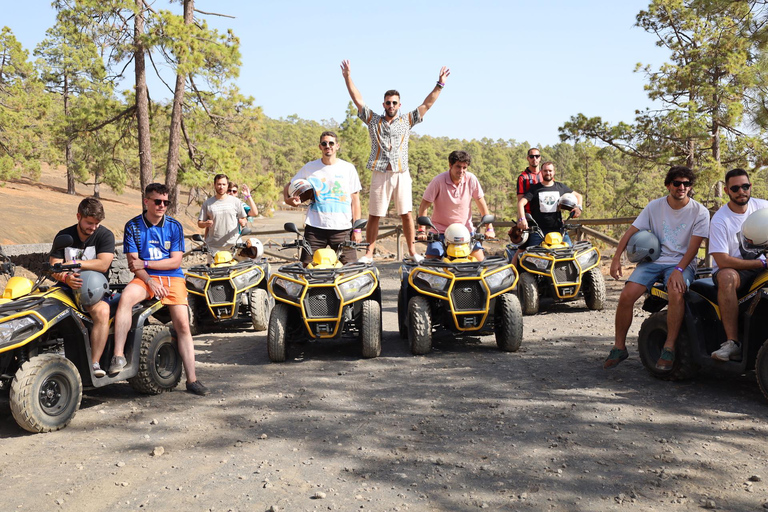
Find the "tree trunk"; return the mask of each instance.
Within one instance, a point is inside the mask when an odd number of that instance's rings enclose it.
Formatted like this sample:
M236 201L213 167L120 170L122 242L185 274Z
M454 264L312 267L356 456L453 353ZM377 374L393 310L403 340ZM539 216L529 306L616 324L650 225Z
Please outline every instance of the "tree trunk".
M142 194L148 184L152 183L153 179L149 115L149 108L148 91L146 81L145 58L145 47L141 40L144 30L144 19L145 13L144 0L136 0L137 9L134 26L134 51L135 67L136 107L138 130L138 138L140 169L140 183Z
M184 99L186 79L186 75L177 71L170 127L169 132L169 144L166 169L166 182L169 192L169 198L171 202L167 212L171 215L175 215L178 208L178 201L179 189L178 184L179 154L181 131L182 108ZM184 22L186 26L190 26L193 21L194 5L194 0L184 0ZM179 67L184 63L179 62Z
M712 152L713 160L719 164L721 159L720 143L719 130L719 125L717 121L713 121L712 142ZM715 187L715 198L723 198L723 186L724 184L722 180L717 180Z
M66 133L65 156L65 162L67 178L67 194L72 195L76 195L75 184L75 180L73 168L72 143L71 131L68 124L65 127ZM69 123L69 86L68 76L65 75L64 80L63 95L64 115L66 123Z

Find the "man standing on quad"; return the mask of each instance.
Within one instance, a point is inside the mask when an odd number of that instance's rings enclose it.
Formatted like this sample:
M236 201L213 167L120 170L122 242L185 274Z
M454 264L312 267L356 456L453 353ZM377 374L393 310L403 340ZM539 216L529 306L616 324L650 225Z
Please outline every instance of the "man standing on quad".
M178 349L186 374L186 390L198 395L207 395L209 390L196 378L194 346L189 324L187 293L184 276L180 267L185 248L182 224L164 214L169 204L167 186L159 183L152 183L146 187L143 201L145 212L126 223L124 233L124 253L128 261L129 268L135 275L134 279L126 286L121 296L115 318L114 354L109 370L110 375L117 375L127 364L124 353L127 335L131 327L133 306L144 300L156 297L168 308L177 337Z
M760 209L768 208L768 201L751 197L751 185L748 173L744 170L737 168L727 172L725 176L726 193L729 197L729 202L721 207L712 217L710 227L710 253L714 258L713 279L718 291L718 303L726 339L719 349L710 354L712 358L721 361L727 361L731 359L741 359L742 350L738 338L738 298L746 294L755 278L767 267L764 257L756 258L757 255L746 252L741 247L739 234L743 223L750 214Z
M628 357L626 346L626 336L632 321L634 303L657 282L664 282L668 294L667 337L661 355L655 367L660 370L671 370L675 357L675 344L684 316L684 293L695 276L695 257L703 239L709 235L709 214L706 208L688 195L695 183L695 173L685 166L674 166L669 169L664 182L669 192L667 196L651 201L641 212L620 240L611 264L610 275L617 280L622 276L621 257L631 237L640 230L648 230L659 239L660 253L658 259L652 262L639 262L628 279L620 295L615 317L615 343L603 365L604 369L613 368Z
M418 261L423 258L416 253L414 238L414 225L412 215L412 180L409 172L408 159L408 143L411 128L422 121L423 117L436 101L445 85L445 81L451 72L445 65L441 68L438 80L435 86L420 106L407 114L398 114L401 105L399 91L389 90L384 93L384 116L374 113L364 102L361 94L352 81L350 61L344 60L341 64L342 73L351 98L358 109L358 117L364 121L368 127L371 141L371 153L366 167L372 171L369 198L369 215L366 231L366 240L370 244L365 256L361 260L371 261L374 254L374 246L377 238L380 218L386 215L391 200L394 196L395 207L402 220L404 235L408 245L409 254Z
M205 229L205 240L209 250L209 258L222 250L229 250L236 242L240 231L240 227L245 225L247 221L247 215L242 202L236 197L228 193L229 180L226 174L217 174L214 178L215 195L207 199L203 204L198 220L198 227Z
M108 281L108 272L114 257L115 241L113 233L108 229L100 225L105 217L103 205L99 200L93 197L87 197L80 202L77 213L77 224L60 231L56 236L69 235L73 240L73 245L50 253L49 258L50 263L80 264L80 272L70 272L56 273L53 277L75 293L85 285L81 275L81 271L90 271L101 272ZM106 300L101 300L86 309L94 323L90 335L92 367L94 376L98 378L104 377L106 373L100 366L99 362L105 348L108 336L110 307Z
M311 187L314 191L314 199L308 209L305 221L305 238L313 251L328 246L335 250L344 242L348 240L353 223L361 217L359 193L361 186L357 171L352 163L336 158L340 146L337 135L330 131L324 131L320 137L319 149L323 152L321 159L312 161L303 166L283 190L285 204L296 206L302 202L300 195L308 191ZM356 260L355 250L346 247L340 256L340 260L343 264ZM302 249L300 258L305 267L312 261L312 255ZM353 242L361 242L362 236L358 228L352 235Z
M445 231L451 224L458 223L466 227L470 234L474 234L471 206L474 198L482 217L490 212L484 199L484 192L476 176L467 170L471 162L471 156L465 151L453 151L449 156L449 170L437 175L426 188L418 212L418 216L425 216L433 203L434 209L431 220L440 233L441 242L430 242L426 252L427 258L442 258L444 251L442 241ZM471 256L481 262L484 258L483 248L477 241L472 248ZM426 238L425 226L418 226L418 238L422 240ZM488 224L486 228L486 236L493 232L492 224Z
M574 218L578 218L582 211L582 196L563 183L555 182L555 164L551 161L541 164L541 182L532 186L518 201L518 228L525 230L529 228L525 214L527 206L530 202L530 213L542 231L542 235L535 233L531 233L528 240L528 247L533 247L543 243L543 236L551 232L560 232L564 226L559 206L561 196L567 193L575 195L577 199L577 205L574 209ZM562 237L564 241L571 245L570 239L567 233Z

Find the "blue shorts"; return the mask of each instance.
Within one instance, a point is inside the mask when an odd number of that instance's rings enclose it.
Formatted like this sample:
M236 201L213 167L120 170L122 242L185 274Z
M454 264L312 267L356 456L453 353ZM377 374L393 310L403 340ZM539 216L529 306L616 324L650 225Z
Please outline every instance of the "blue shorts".
M658 282L663 283L665 288L668 280L671 275L676 269L676 265L666 265L649 262L640 262L627 280L632 282L645 286L649 292L653 285ZM695 277L695 268L692 264L684 269L683 276L687 288L692 283Z
M425 254L429 256L443 257L445 253L444 245L443 244L444 238L444 234L439 234L439 242L430 242L427 247ZM472 246L471 253L482 248L481 242L475 242L473 248ZM473 236L474 232L470 234Z

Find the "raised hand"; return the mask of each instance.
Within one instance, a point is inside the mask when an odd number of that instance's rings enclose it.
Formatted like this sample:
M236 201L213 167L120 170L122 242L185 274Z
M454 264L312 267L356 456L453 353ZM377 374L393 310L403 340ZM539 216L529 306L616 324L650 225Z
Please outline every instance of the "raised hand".
M446 78L450 75L450 69L445 66L443 66L440 71L440 73L438 81L441 83L445 83Z

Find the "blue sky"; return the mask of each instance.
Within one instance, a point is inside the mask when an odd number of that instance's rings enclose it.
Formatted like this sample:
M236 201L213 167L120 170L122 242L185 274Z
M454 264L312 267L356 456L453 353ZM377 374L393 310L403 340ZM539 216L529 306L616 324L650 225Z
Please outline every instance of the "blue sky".
M443 93L415 132L439 137L508 139L535 144L557 144L557 127L579 112L613 122L633 120L635 110L651 106L644 91L645 77L633 71L638 61L658 67L668 55L655 45L655 37L634 26L636 13L647 7L649 1L584 1L562 0L518 1L428 2L417 0L406 3L340 1L323 3L305 1L253 2L242 0L196 0L196 9L232 15L235 19L205 16L210 25L223 30L229 26L240 39L243 62L237 85L274 119L295 114L305 119L342 121L349 98L339 67L341 59L351 59L353 78L367 103L380 110L384 90L398 88L405 109L415 109L432 89L443 64L452 69ZM0 24L9 26L25 48L31 51L54 21L55 14L48 0L28 0L22 3L0 0L3 12ZM154 81L150 93L154 100L169 95ZM153 8L169 8L166 0L155 0ZM178 2L171 7L179 12Z

